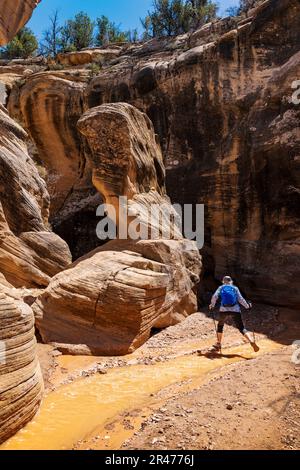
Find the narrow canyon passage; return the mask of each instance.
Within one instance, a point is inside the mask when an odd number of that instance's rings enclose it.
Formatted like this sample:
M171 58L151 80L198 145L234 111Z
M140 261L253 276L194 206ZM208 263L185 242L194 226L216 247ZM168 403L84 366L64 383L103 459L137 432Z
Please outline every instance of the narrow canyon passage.
M299 152L300 0L249 0L249 9L240 8L233 16L205 15L195 22L195 2L179 0L192 22L172 32L148 31L139 38L114 43L100 37L102 17L94 20L82 12L71 19L61 18L54 50L45 48L49 31L45 30L39 49L36 33L24 26L39 3L38 13L48 3L38 0L0 0L0 417L0 450L195 449L199 450L300 449L300 371ZM215 357L207 352L216 340L217 319L207 312L212 294L225 274L232 276L245 298L244 327L255 336L251 345L245 343L243 323L226 325L224 346ZM82 24L91 24L88 43L70 37L89 29ZM37 46L27 53L22 43L28 35ZM222 306L237 307L237 291L231 301L221 298Z
M210 372L236 362L250 360L256 356L250 349L248 345L242 345L224 350L224 356L213 360L204 356L200 357L196 354L179 357L161 364L125 367L117 368L110 371L105 375L97 375L84 379L80 379L70 384L62 386L45 398L40 411L34 420L16 435L0 447L5 450L61 450L72 449L77 442L88 437L97 429L97 433L101 435L110 434L104 430L106 423L125 411L138 407L145 407L151 405L152 396L163 388L179 382L191 379L195 382L195 386L199 385ZM282 345L272 340L264 339L260 341L260 355L280 349ZM121 446L124 433L120 432L120 436L114 436L114 441ZM79 358L69 358L68 362L74 366Z

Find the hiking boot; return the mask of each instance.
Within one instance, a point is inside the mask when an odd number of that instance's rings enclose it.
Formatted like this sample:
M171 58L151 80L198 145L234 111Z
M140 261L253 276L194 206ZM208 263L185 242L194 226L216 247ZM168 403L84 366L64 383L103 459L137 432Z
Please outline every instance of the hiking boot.
M216 343L216 344L212 346L209 350L209 352L214 353L220 353L222 349L222 345L220 343Z

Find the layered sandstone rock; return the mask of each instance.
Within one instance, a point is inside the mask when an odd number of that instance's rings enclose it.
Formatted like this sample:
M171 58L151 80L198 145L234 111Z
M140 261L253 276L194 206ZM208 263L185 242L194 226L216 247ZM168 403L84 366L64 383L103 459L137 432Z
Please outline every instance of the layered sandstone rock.
M84 153L84 142L73 129L83 112L82 94L84 82L73 75L69 76L59 72L46 72L33 75L32 80L27 80L20 92L19 102L15 103L12 98L9 103L9 111L11 115L21 121L36 144L40 157L47 168L48 178L48 184L51 200L51 214L57 214L65 205L69 195L73 193L80 184L85 184L88 178L82 179L86 169L86 161Z
M0 444L13 435L33 418L38 409L42 397L43 387L43 383L39 365L36 354L36 342L34 334L34 318L33 313L30 307L22 302L11 290L1 287L0 292L0 404Z
M40 0L0 0L0 10L1 14L0 19L0 46L7 44L11 40L30 18L33 11L40 2Z
M78 123L79 130L87 139L92 151L93 183L104 198L106 204L114 208L120 230L121 221L118 216L122 210L120 197L125 197L129 216L127 222L127 226L133 218L138 217L141 232L144 226L147 231L145 236L151 239L151 233L156 231L155 238L161 237L168 221L172 218L176 222L177 214L172 208L169 199L166 195L165 180L165 170L161 150L153 130L153 126L149 118L130 105L122 103L104 105L95 108L85 113ZM163 219L162 224L156 216L150 221L148 216L155 205L165 209L162 215ZM176 228L176 223L172 223L169 237L182 239L181 228Z
M176 215L165 192L164 179L165 175L160 147L157 143L150 120L138 110L127 104L105 105L87 112L79 121L79 128L89 141L92 152L93 182L109 205L108 212L112 217L114 211L118 215L115 220L119 231L119 240L107 243L104 247L80 260L72 267L54 277L49 286L34 305L38 328L44 341L55 343L65 351L75 354L125 354L133 351L149 338L152 328L166 326L176 323L197 310L197 302L193 288L199 280L201 262L196 243L183 239L176 221ZM154 234L155 239L138 241L121 239L121 225L126 231L134 219L138 228L145 227L144 238ZM147 214L155 202L162 210L162 217L154 217L150 223ZM172 225L167 240L163 239L168 225ZM127 198L120 212L119 197Z
M50 194L50 222L55 231L67 241L75 258L81 256L95 247L98 242L95 235L96 215L96 208L102 201L92 184L91 169L87 156L90 152L86 140L78 133L76 125L84 110L82 94L88 78L88 72L77 73L73 72L68 73L58 71L35 74L31 80L27 80L19 92L16 87L11 95L9 102L9 111L12 116L22 122L28 131L36 146L39 158L47 169L47 188Z
M26 142L26 133L19 125L10 118L4 108L0 108L0 248L0 269L6 280L16 287L25 287L47 286L51 277L66 267L71 261L70 252L65 242L47 228L49 205L49 196L45 185L27 151Z
M55 276L46 290L33 306L37 321L37 326L45 343L54 343L66 354L121 355L133 352L149 338L152 327L160 328L175 324L197 310L196 298L191 289L198 280L200 264L199 255L193 242L185 241L161 241L141 241L127 246L127 242L110 242L98 251L77 262L75 266Z

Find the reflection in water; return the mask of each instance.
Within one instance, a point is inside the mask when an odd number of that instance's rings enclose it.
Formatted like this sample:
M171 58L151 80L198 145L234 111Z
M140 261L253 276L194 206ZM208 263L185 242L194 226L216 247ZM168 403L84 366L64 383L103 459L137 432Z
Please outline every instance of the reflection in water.
M71 449L77 442L90 436L95 429L103 430L106 423L124 411L140 406L148 406L151 402L150 395L169 385L189 379L204 379L207 373L229 364L253 358L258 356L251 351L248 345L243 345L229 350L227 354L211 359L207 357L194 355L181 357L166 362L148 366L144 365L116 368L111 370L105 375L97 375L74 382L60 387L45 398L41 408L34 420L12 438L2 445L0 449L33 450L56 450ZM265 339L260 342L260 354L280 349L280 345L270 340ZM69 362L76 362L77 358L68 358Z

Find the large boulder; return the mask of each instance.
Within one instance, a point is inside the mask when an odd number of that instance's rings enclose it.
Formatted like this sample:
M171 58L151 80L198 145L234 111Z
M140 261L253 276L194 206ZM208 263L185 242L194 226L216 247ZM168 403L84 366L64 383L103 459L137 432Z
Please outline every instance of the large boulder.
M116 103L114 104L105 104L87 111L78 122L78 127L80 131L86 138L91 149L91 162L93 170L92 176L94 184L103 197L107 205L114 208L119 228L123 220L119 220L119 214L122 214L122 197L127 199L128 212L127 225L131 223L131 216L138 216L141 226L146 226L149 231L148 236L157 229L157 236L163 236L164 229L170 229L172 237L182 239L181 229L176 226L177 215L166 193L165 180L165 169L161 149L157 139L150 119L136 108L126 103ZM150 221L148 216L154 205L163 209L162 222L157 217ZM164 225L173 217L175 224Z
M69 269L55 276L49 286L34 305L37 326L44 342L53 343L65 353L71 354L98 355L124 355L132 352L150 338L152 328L160 328L176 324L198 309L196 297L192 290L199 278L200 257L194 243L186 240L178 241L141 241L131 244L123 241L111 242L106 246L82 259Z
M1 14L0 25L0 46L7 44L11 40L30 18L33 11L40 2L42 0L0 0L0 10Z
M33 418L39 407L42 398L43 386L43 382L39 364L36 355L36 345L33 313L30 307L22 302L13 291L2 286L0 289L0 404L0 444L13 435Z
M118 103L99 107L86 112L77 125L88 141L92 151L93 182L104 198L112 218L114 212L119 214L115 219L120 235L121 225L126 231L134 220L145 229L145 240L120 239L110 242L77 262L69 269L55 276L33 307L37 318L37 326L44 341L55 343L64 351L74 354L87 354L118 355L132 352L150 337L152 328L164 327L178 322L197 310L197 300L193 289L199 280L201 268L201 259L195 242L183 239L176 220L177 216L166 194L164 181L165 175L161 151L156 139L151 122L144 114L128 104ZM162 208L162 217L153 218L150 223L147 215L154 204ZM127 198L125 204L120 212L120 197ZM168 240L165 234L168 228L168 219L171 226ZM155 239L146 239L155 233Z

